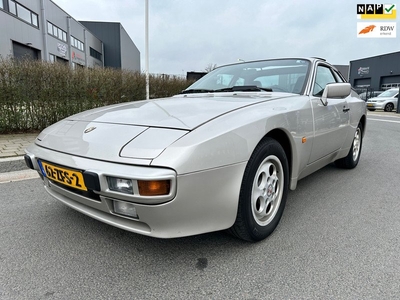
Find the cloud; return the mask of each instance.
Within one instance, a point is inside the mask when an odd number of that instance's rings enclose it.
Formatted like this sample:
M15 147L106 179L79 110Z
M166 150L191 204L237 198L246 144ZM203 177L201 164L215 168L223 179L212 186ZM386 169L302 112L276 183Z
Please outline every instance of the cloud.
M149 0L149 37L150 73L182 74L188 71L202 71L210 64L220 65L235 62L239 59L250 60L279 57L314 56L324 57L330 62L336 64L347 64L351 60L398 51L398 39L357 39L356 0L319 1L307 0L299 1L224 0L171 0L165 1ZM143 67L144 63L144 0L120 0L116 1L94 0L52 0L78 20L96 20L120 22L126 30L140 51Z

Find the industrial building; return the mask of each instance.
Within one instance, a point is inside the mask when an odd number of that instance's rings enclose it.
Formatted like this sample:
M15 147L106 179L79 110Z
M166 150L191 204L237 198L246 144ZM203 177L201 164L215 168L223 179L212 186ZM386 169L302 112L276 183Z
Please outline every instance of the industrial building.
M359 90L364 89L379 91L377 90L386 90L392 88L396 88L400 87L400 52L393 52L395 53L390 53L367 58L360 59L351 61L350 64L349 81L353 87Z
M0 0L0 24L2 29L0 33L0 55L4 58L10 57L19 58L27 56L34 59L40 59L44 61L67 63L73 68L82 67L110 67L135 71L140 71L140 53L135 45L120 23L94 22L77 21L51 0Z

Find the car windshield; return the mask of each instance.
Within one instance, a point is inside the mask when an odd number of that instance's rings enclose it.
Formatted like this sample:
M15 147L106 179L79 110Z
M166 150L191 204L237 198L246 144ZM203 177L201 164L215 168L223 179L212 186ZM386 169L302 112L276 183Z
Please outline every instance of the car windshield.
M305 79L308 75L310 62L308 60L296 59L281 59L277 60L269 60L235 64L221 67L214 70L206 75L186 89L181 93L198 93L217 92L240 91L252 92L255 91L281 92L294 93L299 94L304 91Z
M390 89L392 90L387 90L379 95L378 97L392 97L397 94L399 90L397 89Z

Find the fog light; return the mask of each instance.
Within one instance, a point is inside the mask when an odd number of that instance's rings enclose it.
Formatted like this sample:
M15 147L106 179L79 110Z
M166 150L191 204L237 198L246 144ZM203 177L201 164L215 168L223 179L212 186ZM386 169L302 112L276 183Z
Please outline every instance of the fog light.
M127 179L121 178L111 177L107 176L107 180L108 184L110 190L122 193L129 194L133 194L133 186L132 181L131 179Z
M150 181L138 180L138 182L139 194L143 196L153 196L168 195L170 191L170 180L156 180Z
M135 218L139 218L138 217L135 206L131 203L118 201L113 201L114 211L115 213Z

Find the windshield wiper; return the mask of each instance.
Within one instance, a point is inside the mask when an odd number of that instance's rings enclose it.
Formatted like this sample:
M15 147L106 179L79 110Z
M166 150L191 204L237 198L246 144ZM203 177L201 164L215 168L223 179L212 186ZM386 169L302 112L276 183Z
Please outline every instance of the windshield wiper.
M214 90L202 89L191 89L187 90L184 90L180 92L180 94L184 94L197 93L205 93L214 92Z
M274 91L270 88L265 88L259 87L255 85L246 85L244 86L236 86L214 90L214 92L235 92L240 91L244 92L251 91L265 91L270 92Z
M274 91L270 88L265 88L259 87L255 85L249 85L245 86L236 86L219 89L215 90L203 89L195 89L183 90L180 94L200 93L204 93L221 92L235 92L242 91L240 92L257 91L265 91L270 92Z

